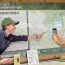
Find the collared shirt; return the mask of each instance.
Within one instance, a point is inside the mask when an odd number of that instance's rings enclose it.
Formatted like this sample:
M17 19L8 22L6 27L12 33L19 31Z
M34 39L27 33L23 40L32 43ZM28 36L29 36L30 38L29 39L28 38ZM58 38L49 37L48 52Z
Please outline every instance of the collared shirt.
M18 41L27 41L28 37L27 35L19 36L21 35L15 36L17 35L11 35L7 36L6 32L1 29L0 30L0 55L8 46L7 42L9 41L13 42ZM10 39L11 37L11 41Z

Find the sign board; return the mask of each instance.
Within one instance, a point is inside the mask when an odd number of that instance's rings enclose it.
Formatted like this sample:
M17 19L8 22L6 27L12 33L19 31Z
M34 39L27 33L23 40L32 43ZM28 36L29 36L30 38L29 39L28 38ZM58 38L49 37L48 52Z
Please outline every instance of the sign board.
M37 50L28 50L27 53L28 61L28 65L38 65L39 64L39 60Z

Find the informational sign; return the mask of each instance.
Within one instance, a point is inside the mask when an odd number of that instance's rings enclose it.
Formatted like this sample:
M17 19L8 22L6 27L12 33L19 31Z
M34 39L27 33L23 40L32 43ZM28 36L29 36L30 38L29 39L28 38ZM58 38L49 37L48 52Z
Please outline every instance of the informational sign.
M28 64L29 65L38 65L39 64L39 60L37 50L28 50L27 52Z
M65 10L58 10L60 11L56 10L0 10L0 22L1 20L0 25L0 29L1 27L1 23L3 19L9 17L13 19L15 21L19 21L19 23L20 24L16 25L16 29L15 29L13 34L18 36L18 35L22 36L23 35L29 35L42 34L42 37L40 38L35 39L27 41L23 41L17 42L17 40L14 44L14 42L8 47L9 48L5 50L8 51L12 51L24 49L30 49L28 48L33 49L42 49L55 48L60 46L54 42L52 38L53 33L52 30L54 28L56 28L58 33L59 34L63 36L65 36Z

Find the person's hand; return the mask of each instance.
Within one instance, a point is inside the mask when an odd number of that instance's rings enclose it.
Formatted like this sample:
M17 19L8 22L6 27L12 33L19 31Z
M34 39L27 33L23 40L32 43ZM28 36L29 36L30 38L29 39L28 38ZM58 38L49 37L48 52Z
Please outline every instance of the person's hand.
M52 38L54 42L58 43L59 42L62 40L61 36L57 34L53 34Z
M65 48L65 38L64 38L59 35L54 34L53 37L52 37L54 42L55 42L60 46L64 48Z
M42 38L42 35L40 34L33 34L35 35L30 35L28 36L28 40L40 38Z
M13 62L14 58L4 58L0 60L0 64L9 64Z
M57 35L53 34L52 38L54 42L58 42L58 38Z

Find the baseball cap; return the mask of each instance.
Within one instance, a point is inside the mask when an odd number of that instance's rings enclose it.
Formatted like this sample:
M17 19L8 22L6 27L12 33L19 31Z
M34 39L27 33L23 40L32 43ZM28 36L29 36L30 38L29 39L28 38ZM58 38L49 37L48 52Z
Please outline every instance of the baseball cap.
M17 25L19 22L20 21L15 21L9 17L4 19L3 18L1 25L2 27L5 26L12 24L13 24Z

